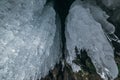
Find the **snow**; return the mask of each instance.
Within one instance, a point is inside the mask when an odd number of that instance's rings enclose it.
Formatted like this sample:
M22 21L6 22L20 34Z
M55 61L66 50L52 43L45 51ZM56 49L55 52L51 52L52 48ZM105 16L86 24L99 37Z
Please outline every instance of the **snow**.
M76 46L79 51L79 54L81 49L85 49L86 50L88 55L91 59L95 67L97 72L104 80L108 80L109 77L112 80L117 77L118 73L117 65L116 64L114 60L114 54L113 49L107 39L102 28L101 24L94 19L94 17L91 13L90 9L81 5L81 3L76 3L76 2L71 6L66 22L66 32L65 30L66 36L66 48L68 52L67 61L71 66L72 66L76 65L72 62L75 58L76 57L75 48ZM78 71L77 69L76 71Z

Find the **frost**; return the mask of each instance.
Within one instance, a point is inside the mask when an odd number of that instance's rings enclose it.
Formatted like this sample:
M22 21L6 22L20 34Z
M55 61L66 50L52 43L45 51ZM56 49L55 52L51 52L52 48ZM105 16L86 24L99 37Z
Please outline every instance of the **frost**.
M48 5L45 5L45 8L44 5L46 1L47 0L1 0L0 3L0 16L4 16L2 17L0 17L0 80L37 80L37 79L45 76L46 74L47 76L48 71L53 68L55 64L59 61L61 49L60 51L60 35L58 30L59 28L56 24L56 14L52 6Z
M110 77L110 80L112 80L117 77L118 73L117 65L116 64L114 60L113 48L112 48L105 35L101 25L97 21L91 13L89 8L82 6L81 3L75 2L71 7L69 14L66 21L66 32L65 30L66 36L66 48L68 52L67 61L71 66L74 66L74 63L72 62L75 58L76 56L75 52L75 48L76 46L80 53L81 48L82 49L86 49L88 55L91 59L95 67L97 72L100 76L106 80L108 80Z

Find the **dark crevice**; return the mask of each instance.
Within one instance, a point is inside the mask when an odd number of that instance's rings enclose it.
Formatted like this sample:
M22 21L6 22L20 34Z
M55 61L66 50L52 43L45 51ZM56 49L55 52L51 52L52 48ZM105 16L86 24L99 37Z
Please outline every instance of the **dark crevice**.
M74 0L54 0L54 7L57 14L58 12L59 17L60 15L61 23L61 32L62 46L63 44L62 51L62 58L65 59L65 52L64 54L65 50L65 46L66 42L65 35L65 20L68 14L69 10L70 7Z
M102 2L102 0L96 0L97 5L103 10L110 16L113 14L113 10L110 9L105 6Z
M75 0L47 0L47 3L45 4L52 2L54 6L54 8L56 12L59 16L61 21L61 32L62 46L63 44L62 50L62 54L63 52L62 58L65 59L65 53L64 55L65 49L65 45L66 41L65 36L65 21L67 16L69 12L69 9L71 5Z
M60 33L61 32L62 48L62 59L59 63L55 65L54 69L50 70L48 74L48 75L41 79L42 80L85 80L86 77L89 80L102 80L100 76L96 73L96 70L90 58L87 54L87 51L85 49L79 50L78 49L76 46L75 49L76 57L74 61L73 59L73 63L74 63L79 66L80 66L82 70L76 73L73 72L71 67L66 61L66 55L67 55L65 50L66 46L65 29L66 24L65 26L65 24L66 18L69 12L69 9L71 5L75 0L47 0L47 3L52 2L57 15L59 15L61 23L61 29ZM116 30L117 29L115 33L120 39L120 33L119 35L120 27L119 29L120 23L117 17L116 16L117 14L119 18L120 16L120 15L116 13L119 13L120 9L119 10L115 12L115 11L109 9L102 4L101 0L96 0L98 6L102 7L100 8L102 9L110 16L112 16L107 20L112 23L116 26ZM113 41L112 43L115 48L115 50L116 52L120 52L120 44L117 43ZM64 61L64 66L63 64Z
M81 69L90 73L96 73L96 70L89 56L88 55L87 51L89 51L85 49L81 49L79 50L76 46L75 49L76 57L74 61L73 59L73 63L74 63L79 66L81 66Z
M74 0L54 0L54 8L56 12L59 16L61 21L61 33L62 47L62 60L65 61L65 54L66 56L65 51L66 40L65 35L65 24L66 18L69 12L69 9ZM65 76L64 74L66 69L62 64L62 62L59 62L61 63L57 66L59 67L60 65L60 68L57 76L57 80L64 80Z
M119 15L120 9L118 8L117 8L113 11L111 12L113 12L109 18L108 21L114 25L115 27L115 34L120 40L120 13ZM119 53L118 55L120 56L120 43L116 42L117 41L112 41L113 46L115 49L115 53Z
M62 45L62 61L59 62L59 64L56 64L56 65L53 70L49 71L49 73L45 78L41 78L41 80L66 80L65 77L66 77L65 74L67 73L66 70L67 69L69 68L63 66L62 63L63 60L64 62L65 60L65 54L66 56L65 51L66 40L65 35L65 24L66 18L69 12L69 9L74 0L47 0L47 3L46 4L50 2L52 2L54 6L54 8L56 12L56 14L58 14L60 18L61 22L61 35ZM72 76L68 76L69 78L69 80L71 80L70 77ZM54 74L56 74L56 78L55 75ZM74 80L73 78L72 80Z
M108 17L107 21L113 24L115 28L115 34L120 40L120 13L119 15L120 11L120 8L117 8L113 10L114 9L111 9L107 8L104 4L103 5L101 0L96 0L98 6L102 7L100 8L102 9L109 15L109 19ZM118 54L120 57L120 43L116 41L112 41L112 45L115 49L115 56L117 52L117 56Z
M56 12L59 16L61 21L61 32L62 48L62 60L59 63L58 65L57 63L53 70L50 70L48 75L44 78L40 79L43 80L76 80L76 77L78 77L78 79L77 80L83 80L85 79L85 75L84 77L80 75L84 75L80 72L76 73L75 74L72 70L71 66L68 64L67 64L65 60L66 60L66 55L68 54L65 54L66 43L65 32L65 26L66 26L65 24L66 18L69 12L69 9L71 5L75 0L47 0L47 3L52 2L54 6L54 8ZM75 47L76 59L72 61L77 65L81 66L81 67L84 72L82 73L86 73L90 75L88 76L87 74L87 77L91 80L93 80L94 76L95 77L97 78L94 80L101 80L100 76L98 74L97 76L96 70L90 58L87 54L87 51L83 49L84 50L78 50L77 47ZM95 0L97 1L97 5L99 6L111 16L113 16L113 17L109 17L112 18L107 20L111 22L111 23L116 24L117 28L119 27L120 23L120 22L116 22L119 21L119 20L114 21L113 18L115 14L116 16L115 12L114 12L106 7L102 4L101 0ZM120 52L120 44L116 43L117 42L112 42L114 47L115 47L115 51ZM118 30L115 32L118 37L120 36L120 34L117 34L119 30ZM63 59L64 63L64 67L62 64L62 61Z

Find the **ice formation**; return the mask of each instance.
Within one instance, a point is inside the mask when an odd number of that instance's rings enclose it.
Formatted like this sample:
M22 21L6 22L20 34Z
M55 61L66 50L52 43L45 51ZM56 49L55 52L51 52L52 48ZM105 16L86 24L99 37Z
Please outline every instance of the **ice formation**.
M106 34L113 34L115 32L115 28L114 25L107 21L107 19L110 17L105 13L107 12L103 11L99 6L98 7L95 0L83 0L85 1L76 0L73 5L80 4L81 5L85 8L89 9L91 14L92 14L93 18L99 23L100 23L102 27Z
M43 77L47 74L49 70L53 68L54 66L58 61L60 57L60 35L58 30L59 28L60 27L56 25L56 14L52 6L48 4L49 5L45 5L46 1L47 0L0 0L0 80L36 80L39 78Z
M107 7L111 9L114 9L120 7L120 0L101 0L103 4Z
M87 55L89 56L95 67L98 74L105 80L112 80L116 78L118 74L118 71L117 66L114 60L113 48L110 44L109 41L113 40L115 41L119 39L114 35L115 29L115 28L112 24L107 21L108 17L109 17L106 12L102 10L99 6L97 6L95 1L99 1L97 0L76 0L72 5L69 11L69 13L66 20L65 33L61 34L61 25L60 20L53 7L53 5L48 3L51 0L0 0L0 80L36 80L41 78L48 74L49 70L53 68L55 64L59 61L62 55L61 45L62 39L61 41L61 36L65 35L66 41L66 45L64 45L65 41L62 45L66 47L66 51L68 54L67 58L66 56L66 61L70 64L74 72L76 71L78 72L81 68L77 65L73 63L73 61L76 57L75 49L79 50L79 55L81 49L85 49L87 51ZM120 7L120 0L101 0L104 5L110 9L114 9ZM60 12L61 16L65 15ZM63 26L64 22L62 22Z
M76 3L79 3L84 7L90 10L90 12L95 20L99 23L101 24L102 28L104 31L106 35L109 40L110 41L114 40L115 41L119 41L118 37L114 34L115 30L115 26L111 23L107 21L109 17L110 16L97 5L95 0L85 0L83 1L76 1Z
M67 58L67 62L71 65L74 71L76 71L80 70L80 67L79 67L72 62L75 58L76 56L75 49L76 47L79 51L79 53L81 49L85 49L86 50L88 55L91 59L95 67L98 74L105 80L112 80L117 77L118 73L117 65L116 64L114 60L114 54L113 49L108 41L108 40L105 35L101 25L105 26L104 25L104 24L99 23L99 21L98 20L105 20L104 18L99 15L101 15L104 16L101 14L99 14L99 11L101 13L98 8L98 13L95 13L96 10L93 6L93 8L95 11L91 13L91 12L90 8L84 6L77 2L74 2L70 9L69 13L67 17L66 24L66 32L65 30L66 36L66 47L68 54ZM97 21L95 18L97 16L98 14L98 16ZM93 14L97 15L95 16L91 15ZM78 67L75 69L73 68ZM107 29L109 29L108 27Z

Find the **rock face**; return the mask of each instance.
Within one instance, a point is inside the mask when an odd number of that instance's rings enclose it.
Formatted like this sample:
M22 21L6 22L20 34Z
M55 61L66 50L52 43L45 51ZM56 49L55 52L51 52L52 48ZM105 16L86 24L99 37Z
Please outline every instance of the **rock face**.
M116 64L114 60L113 48L112 48L105 35L101 25L105 26L104 25L99 23L99 21L95 19L100 19L98 18L93 18L96 17L92 15L93 13L99 15L99 12L98 14L93 12L91 15L91 10L89 8L85 7L80 3L76 2L74 2L70 9L66 22L66 32L65 30L66 36L66 47L68 54L67 58L67 62L71 65L74 71L79 71L80 69L80 67L73 63L73 61L76 57L76 53L75 50L76 48L78 52L80 55L80 50L83 49L85 49L86 50L88 55L91 59L95 67L97 72L103 79L108 80L112 80L117 77L118 73L117 65ZM105 20L104 19L100 18L102 19L100 20ZM99 9L98 11L100 12Z
M52 6L50 5L45 5L46 2L46 0L1 0L0 3L0 80L36 80L39 78L43 77L47 74L49 70L53 68L55 64L59 61L61 51L60 48L60 37L59 26L56 25L56 14ZM44 5L46 6L44 7L43 7Z

